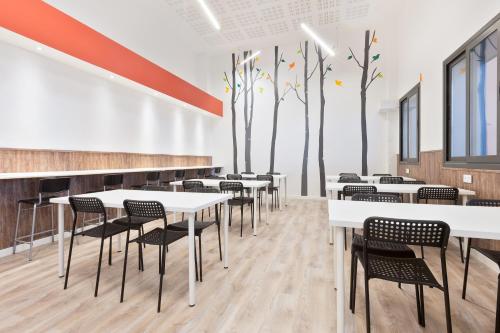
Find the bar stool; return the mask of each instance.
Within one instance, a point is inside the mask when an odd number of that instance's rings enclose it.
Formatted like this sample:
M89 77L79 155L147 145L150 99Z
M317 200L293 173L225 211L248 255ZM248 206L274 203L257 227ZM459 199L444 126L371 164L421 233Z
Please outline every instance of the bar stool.
M147 185L160 185L160 173L159 171L156 171L152 172L148 172L146 175L146 184L134 185L131 186L131 188L136 189L140 189L142 186Z
M69 196L70 178L48 178L46 179L40 179L39 184L38 197L22 199L18 200L18 206L16 226L13 244L13 252L15 255L17 243L30 243L28 260L32 261L32 251L34 236L51 232L52 242L54 242L54 233L53 204L51 204L49 199L64 195ZM35 227L37 212L38 208L51 207L51 228L52 229L35 233ZM33 209L32 225L30 234L18 237L21 211ZM24 204L32 207L21 209ZM29 241L22 241L26 238L29 238Z
M197 172L197 178L203 179L204 177L205 179L205 169L198 169Z
M123 177L124 178L123 174L110 174L103 177L103 186L102 191L108 191L118 189L124 189L123 181ZM95 225L92 222L96 221L101 224L101 219L102 215L98 214L98 218L86 219L86 212L83 212L83 217L81 226L81 230L84 230L86 225ZM97 191L91 191L86 193L93 193Z
M175 181L180 181L185 179L185 170L176 170L175 173Z

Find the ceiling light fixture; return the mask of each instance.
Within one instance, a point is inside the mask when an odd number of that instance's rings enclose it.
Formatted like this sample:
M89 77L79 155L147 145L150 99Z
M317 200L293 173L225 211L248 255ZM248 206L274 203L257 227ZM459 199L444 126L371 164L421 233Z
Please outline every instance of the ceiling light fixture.
M245 64L246 63L256 57L262 52L260 51L258 51L254 53L250 56L243 60L240 64L241 65Z
M221 28L219 23L210 9L207 5L204 0L198 0L198 2L203 9L205 13L213 25L216 30L220 30Z
M330 56L334 56L336 54L335 53L332 48L327 45L319 36L304 23L301 23L301 27L307 34L313 38L315 42L321 46Z

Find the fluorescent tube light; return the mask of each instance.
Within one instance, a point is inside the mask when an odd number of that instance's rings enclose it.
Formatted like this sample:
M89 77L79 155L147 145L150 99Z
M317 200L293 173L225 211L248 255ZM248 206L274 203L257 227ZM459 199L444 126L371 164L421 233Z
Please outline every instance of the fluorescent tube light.
M313 38L315 42L321 46L330 56L334 56L336 54L335 53L332 48L327 45L319 36L304 23L301 23L301 28L309 35Z
M243 60L240 64L241 65L245 64L246 63L256 57L262 52L260 51L258 51L254 53L250 56Z
M220 30L221 28L219 23L210 9L204 0L198 0L198 2L203 9L205 13L216 30Z

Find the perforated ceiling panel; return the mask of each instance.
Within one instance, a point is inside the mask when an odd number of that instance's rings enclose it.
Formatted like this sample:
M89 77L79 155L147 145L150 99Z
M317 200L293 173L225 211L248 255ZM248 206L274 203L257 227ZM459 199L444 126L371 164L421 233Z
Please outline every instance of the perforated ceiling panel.
M180 16L185 22L205 40L214 46L226 46L236 42L243 43L265 38L295 34L302 22L308 23L313 26L320 26L331 25L344 21L367 17L370 6L370 0L233 0L205 0L214 13L221 26L221 30L217 31L213 28L196 0L164 0L176 14Z

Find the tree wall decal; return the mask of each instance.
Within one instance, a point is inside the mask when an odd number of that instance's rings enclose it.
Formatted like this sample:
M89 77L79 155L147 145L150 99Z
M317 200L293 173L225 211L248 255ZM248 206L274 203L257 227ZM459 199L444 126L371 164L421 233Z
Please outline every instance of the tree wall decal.
M324 120L325 106L324 83L327 73L332 70L331 64L325 65L325 61L327 58L327 56L323 56L321 47L315 44L315 49L318 57L319 71L320 97L320 119L319 134L318 157L320 180L320 195L325 198L326 194L326 187L325 189L326 181L325 171L324 154Z
M276 142L277 134L278 112L280 103L284 100L285 96L289 93L291 89L291 85L287 84L280 97L278 84L279 76L279 66L286 61L283 58L283 51L279 56L279 47L275 45L274 50L274 78L268 75L268 79L273 83L274 89L274 105L273 126L270 155L270 163L269 172L273 173L274 171L275 162Z
M373 55L370 62L370 50L373 44L378 42L377 41L375 30L370 40L370 30L366 30L365 33L363 65L358 60L351 48L349 48L350 53L348 60L354 59L359 67L362 69L361 86L360 94L361 100L361 121L362 143L362 175L364 176L368 175L367 153L368 153L367 133L366 116L366 95L368 89L375 79L382 78L382 73L377 71L378 67L375 67L371 74L370 80L368 82L368 73L370 64L376 61L380 58L380 54Z
M232 125L232 131L233 153L233 172L238 174L238 165L237 161L238 157L237 141L236 130L236 104L238 100L241 93L241 85L236 83L236 69L239 62L239 55L238 57L232 52L232 61L231 78L231 82L229 79L226 72L224 72L224 81L226 84L226 92L231 91L231 103Z
M297 78L292 88L294 90L299 101L303 103L304 107L305 125L305 135L303 157L302 163L301 186L301 196L308 196L308 163L309 141L309 103L308 84L310 79L316 70L318 66L318 61L310 73L308 71L308 62L309 58L308 53L308 41L304 41L304 48L302 47L302 43L300 43L300 48L299 52L304 60L304 72L303 76L304 88L304 95L305 96L301 97L298 90L300 88L300 84Z

